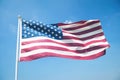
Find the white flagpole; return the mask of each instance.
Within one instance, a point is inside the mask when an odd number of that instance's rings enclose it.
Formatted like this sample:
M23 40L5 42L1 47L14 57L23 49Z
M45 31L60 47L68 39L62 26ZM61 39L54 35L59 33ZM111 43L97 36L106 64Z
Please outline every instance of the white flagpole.
M22 19L19 15L18 17L18 27L17 34L17 38L16 51L16 56L15 69L15 80L18 80L18 64L20 51L20 37L21 39L20 32L20 28L22 23Z

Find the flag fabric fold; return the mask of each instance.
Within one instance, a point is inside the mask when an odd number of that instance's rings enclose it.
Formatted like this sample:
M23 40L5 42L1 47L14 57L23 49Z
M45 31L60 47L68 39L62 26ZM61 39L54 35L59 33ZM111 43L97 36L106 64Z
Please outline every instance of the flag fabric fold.
M28 61L40 58L47 57L58 57L75 59L82 60L88 60L97 58L105 54L106 49L110 46L105 37L102 29L101 24L99 20L88 20L80 21L72 23L66 24L66 23L48 24L44 24L36 21L32 21L22 20L21 38L20 43L21 48L20 51L20 61Z

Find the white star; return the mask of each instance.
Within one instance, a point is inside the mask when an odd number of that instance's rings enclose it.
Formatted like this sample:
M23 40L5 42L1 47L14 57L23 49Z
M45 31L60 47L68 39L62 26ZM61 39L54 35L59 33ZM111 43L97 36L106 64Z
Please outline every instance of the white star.
M36 26L33 27L36 28Z
M50 28L53 29L53 27Z
M31 34L31 36L34 36L34 34Z
M32 23L30 23L30 26L32 26Z
M63 37L59 36L60 39Z
M47 34L47 32L44 33Z
M58 36L58 34L55 34L55 36Z
M61 32L62 31L58 31L59 35Z
M37 30L40 30L40 28L37 28Z
M27 31L24 31L24 33L27 33Z
M52 26L55 28L56 28L56 26Z
M26 20L23 20L23 22L26 22Z
M28 20L26 23L29 24Z
M38 21L36 24L39 25Z
M24 35L24 37L27 37L27 35Z
M48 29L48 32L50 32L50 29Z
M50 33L48 36L51 37Z
M53 36L52 38L54 39L56 37Z
M28 27L26 27L26 30L30 30L30 28Z
M30 33L31 32L26 33L29 35Z
M47 24L43 23L44 26Z
M37 31L34 31L35 34L37 34Z
M31 32L33 32L33 29L31 29Z
M26 24L22 25L26 27Z
M26 27L23 27L23 29L26 29Z
M45 25L48 27L50 27L50 25Z
M41 32L44 32L44 30L41 30Z
M38 22L41 24L42 24L42 22Z
M44 25L40 25L41 29L43 26Z
M44 27L45 30L48 28Z
M38 34L39 35L41 35L40 31Z
M51 33L54 34L54 32Z
M56 31L57 31L57 29L53 29Z
M33 21L34 24L37 22Z

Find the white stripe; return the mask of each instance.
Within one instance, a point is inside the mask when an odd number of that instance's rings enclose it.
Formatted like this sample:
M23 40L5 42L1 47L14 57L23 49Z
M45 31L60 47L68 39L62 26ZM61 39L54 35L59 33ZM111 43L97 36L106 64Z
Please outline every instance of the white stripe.
M86 43L97 40L101 40L105 39L105 36L100 36L86 40L84 40L84 43Z
M22 38L21 42L33 41L38 40L44 39L43 40L45 39L56 40L54 39L42 36L38 37L39 36L35 37L34 37L23 39Z
M35 42L32 43L32 42L28 44L24 45L21 46L31 46L35 44L39 45L42 44L44 45L45 44L50 45L53 44L57 44L55 45L59 44L60 45L59 43L67 44L72 43L78 43L79 44L80 43L84 45L87 43L92 41L97 40L102 40L100 39L96 39L96 38L93 40L94 39L87 41L75 40L71 39L65 40L58 40L54 41L56 40L50 40L52 41L54 42L45 42L39 43L41 42L37 42L33 43ZM91 43L93 44L100 43L100 44L104 43L108 42L107 41L105 42L101 42ZM46 40L44 39L39 39L42 40ZM47 39L49 40L51 39ZM55 43L56 42L58 43ZM44 43L44 44L43 44L43 43Z
M49 49L43 49L33 50L33 51L21 54L20 57L25 57L37 54L39 53L40 54L46 52L59 54L64 55L75 56L79 56L83 57L88 56L99 53L100 52L106 49L107 48L104 48L100 49L88 52L81 54L77 54L73 52L63 51L59 50L55 50L51 49L53 50Z
M97 37L83 41L79 40L71 39L59 40L55 40L51 38L43 37L36 37L24 39L22 39L22 42L26 42L29 41L27 42L31 41L44 40L50 40L58 42L62 42L61 41L66 43L67 42L72 42L70 41L74 42L83 43L84 41L84 45L85 44L89 42L97 40L101 40L105 39L105 36L99 36Z
M104 45L108 45L108 42L102 42L92 43L89 45L83 47L81 46L73 46L75 47L70 46L66 46L59 44L52 42L54 43L50 42L44 42L40 43L33 43L21 46L21 49L28 48L36 46L53 46L57 47L55 46L65 48L71 50L81 50L86 49L92 46L93 48L93 46ZM68 41L68 43L69 43L69 42Z
M75 33L85 31L96 27L100 26L100 23L97 23L95 24L81 28L73 30L69 30L66 32L71 33Z
M78 23L74 24L70 24L61 26L59 27L62 27L62 29L72 28L84 25L82 22L82 24Z
M98 30L84 34L80 35L75 35L67 33L63 33L64 36L72 36L78 38L83 38L91 36L102 32L104 31L101 29Z
M64 43L62 42L67 43L80 43L85 44L92 41L100 40L104 40L105 38L105 36L100 36L98 37L97 37L86 40L82 41L84 40L80 40L70 39L60 40L56 40L57 41L55 42ZM52 40L52 41L56 41L54 40ZM106 42L107 42L107 41L106 40Z

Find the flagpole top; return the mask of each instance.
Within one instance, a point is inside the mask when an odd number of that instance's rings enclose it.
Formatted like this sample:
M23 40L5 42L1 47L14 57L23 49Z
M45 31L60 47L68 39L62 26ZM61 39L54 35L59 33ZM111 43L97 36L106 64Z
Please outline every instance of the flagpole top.
M19 14L18 17L18 19L21 19L22 18Z

